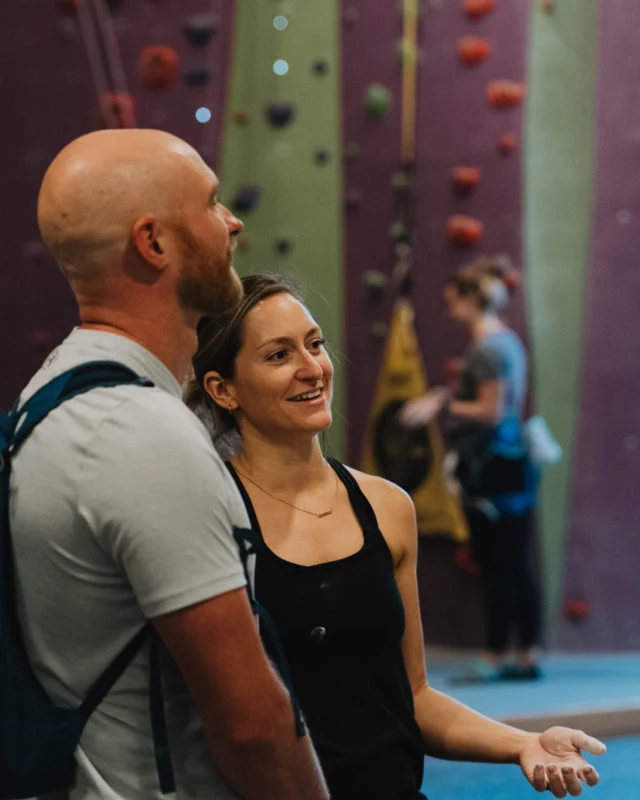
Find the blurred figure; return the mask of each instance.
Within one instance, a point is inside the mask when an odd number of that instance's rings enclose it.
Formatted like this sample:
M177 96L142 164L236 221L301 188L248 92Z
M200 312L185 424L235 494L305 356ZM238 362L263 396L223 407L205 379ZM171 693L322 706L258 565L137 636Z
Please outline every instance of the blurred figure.
M461 682L485 682L501 679L535 679L541 676L534 653L540 630L539 592L531 561L532 518L537 495L537 476L526 449L522 420L523 407L527 390L527 354L519 337L500 317L517 282L512 265L505 256L482 258L464 267L445 285L444 298L450 317L468 329L472 341L466 353L454 390L436 388L423 397L406 404L401 413L401 420L409 427L424 425L444 411L449 446L456 454L455 474L462 487L465 510L469 523L473 558L480 568L484 585L486 618L486 651L471 670L455 679ZM504 664L512 633L517 637L518 652L516 665Z

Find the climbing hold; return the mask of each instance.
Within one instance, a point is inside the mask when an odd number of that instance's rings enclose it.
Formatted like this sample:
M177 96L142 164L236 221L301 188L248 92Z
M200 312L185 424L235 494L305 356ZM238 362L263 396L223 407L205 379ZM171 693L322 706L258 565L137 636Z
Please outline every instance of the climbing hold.
M198 68L187 71L183 76L185 84L189 86L195 87L207 85L212 80L212 74L211 70L204 68Z
M480 168L459 166L452 169L452 180L455 188L460 192L468 192L474 189L480 182L482 175L482 171Z
M479 220L463 215L453 215L447 221L447 237L452 244L462 247L471 247L477 244L481 240L484 230L484 226Z
M274 247L277 253L281 255L286 255L290 253L293 249L294 243L291 237L287 236L280 236L275 240Z
M555 10L555 0L541 0L541 8L543 12L549 13Z
M40 351L44 351L48 353L51 349L52 341L52 334L49 330L41 329L35 329L31 335L31 341L35 349Z
M346 142L344 148L344 156L346 160L350 161L354 161L359 157L360 151L359 145L353 142Z
M526 87L524 83L520 83L508 80L498 80L490 82L487 86L486 91L490 103L494 108L505 109L516 107L522 103L526 95Z
M357 190L350 190L346 192L345 201L345 207L347 212L353 213L359 209L361 204L362 198L361 192Z
M371 295L374 300L379 300L382 295L383 291L389 283L388 277L383 273L377 270L367 270L363 276L363 281L366 287L368 288Z
M391 103L391 93L387 88L379 84L370 84L365 91L365 105L367 114L369 118L377 120L387 115L389 111Z
M76 12L78 7L86 0L59 0L60 7L63 12L72 14Z
M458 54L460 62L466 66L475 66L481 64L489 57L491 50L491 46L488 40L474 37L463 37L458 40Z
M194 15L188 18L183 27L183 31L191 44L197 47L205 46L215 34L217 30L217 19L214 13L203 13Z
M496 5L496 0L464 0L463 7L464 11L469 18L475 19L479 19L485 16L495 9Z
M292 103L281 101L275 101L268 104L266 108L266 114L268 122L275 127L284 127L291 123L295 116L295 107Z
M36 260L41 260L50 255L48 248L41 239L33 239L26 241L22 249L22 255L26 258Z
M580 621L586 618L590 615L590 603L584 599L565 599L563 604L564 616L573 621Z
M411 237L408 227L402 221L396 221L389 227L389 234L396 244L405 243L410 243Z
M404 171L398 171L393 174L391 181L392 186L398 194L405 194L411 191L412 186L410 176Z
M346 8L343 13L343 20L346 25L352 26L358 21L359 17L359 13L357 9L352 7L350 8Z
M251 117L248 111L244 110L238 110L233 113L233 120L237 125L244 126L250 123Z
M238 187L231 202L231 207L234 212L243 213L248 213L254 210L258 204L261 193L261 188L256 185L243 185Z
M516 149L518 140L516 133L510 132L503 135L500 139L498 145L499 150L503 155L507 155L511 153Z
M109 92L100 94L98 104L98 124L104 128L131 128L135 127L135 116L136 104L134 99L131 94L125 93L112 93Z
M316 165L320 166L324 166L329 163L331 156L330 151L326 149L320 148L315 151L314 158Z
M374 338L382 340L387 338L388 332L388 326L387 322L383 321L377 321L372 324L371 330L371 334Z
M329 64L327 60L323 59L316 59L312 65L312 70L315 75L320 77L325 76L328 72L329 68Z
M155 89L166 88L172 84L177 74L180 59L178 54L172 47L161 45L157 46L149 46L143 49L139 58L139 70L142 83L146 88Z
M396 45L397 56L401 66L415 67L419 60L419 54L417 48L412 44L402 39Z

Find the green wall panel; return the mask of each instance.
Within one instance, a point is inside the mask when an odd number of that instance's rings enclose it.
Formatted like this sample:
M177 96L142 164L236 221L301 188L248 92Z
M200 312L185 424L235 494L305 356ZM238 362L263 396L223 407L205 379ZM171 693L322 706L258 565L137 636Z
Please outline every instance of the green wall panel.
M327 451L340 458L344 455L342 372L344 368L342 242L342 184L340 119L339 2L281 2L237 0L235 44L220 171L224 200L229 204L237 186L254 183L263 189L256 210L241 215L246 225L244 238L248 247L236 253L236 266L241 275L270 268L293 275L306 290L310 307L332 347L336 369L334 423L327 437ZM295 104L295 120L284 128L270 127L264 110L270 101L286 101ZM285 255L277 254L274 243L281 235L294 241L291 251ZM280 58L290 64L288 73L280 77L273 72L273 63ZM276 15L283 15L290 21L286 29L278 32L272 24ZM328 69L324 75L317 75L312 68L317 59L326 60ZM251 116L247 125L237 124L234 114L243 110ZM323 166L316 163L316 151L325 150L330 158Z
M594 162L596 0L560 0L552 13L541 12L539 0L532 0L533 7L529 63L529 93L526 129L525 184L525 250L528 269L528 297L536 412L545 417L566 453L562 463L550 469L543 481L540 522L546 605L547 640L553 643L560 598L565 535L571 486L583 333L583 316L589 248Z

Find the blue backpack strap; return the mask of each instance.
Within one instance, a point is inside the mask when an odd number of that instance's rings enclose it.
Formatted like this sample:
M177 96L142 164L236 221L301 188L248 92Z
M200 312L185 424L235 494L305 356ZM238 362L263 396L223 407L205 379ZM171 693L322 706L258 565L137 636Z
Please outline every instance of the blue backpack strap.
M298 701L294 691L293 685L285 654L275 625L268 611L255 599L251 586L247 563L249 555L255 552L261 541L259 534L254 530L241 528L234 526L233 530L234 538L238 546L247 584L247 590L252 610L259 618L267 630L274 648L277 666L289 694L294 716L297 737L302 737L306 736L306 729Z
M136 374L133 370L118 362L110 361L97 361L84 364L66 371L42 387L18 410L16 404L10 416L13 420L10 445L17 450L34 428L53 410L63 402L94 388L115 386L123 384L130 384L144 386L154 386L151 381Z
M152 630L150 642L150 678L149 705L153 737L156 768L162 794L169 794L176 792L176 785L167 730L166 719L162 688L160 660L160 641L157 633Z

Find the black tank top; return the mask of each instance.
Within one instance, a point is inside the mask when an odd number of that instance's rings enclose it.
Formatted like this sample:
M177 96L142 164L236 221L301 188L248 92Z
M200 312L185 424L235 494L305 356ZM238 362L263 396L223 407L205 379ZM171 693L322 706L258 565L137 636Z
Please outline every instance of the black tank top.
M255 598L272 615L291 673L292 683L325 774L333 800L424 800L420 792L424 761L424 744L414 715L413 698L401 648L406 616L395 580L391 553L379 528L372 508L351 473L341 463L329 458L329 462L345 486L364 535L364 544L357 553L336 561L309 566L298 565L278 557L265 544L252 503L240 479L229 465L246 505L253 529L259 534L255 578ZM263 632L263 643L272 660L276 658L268 633Z

